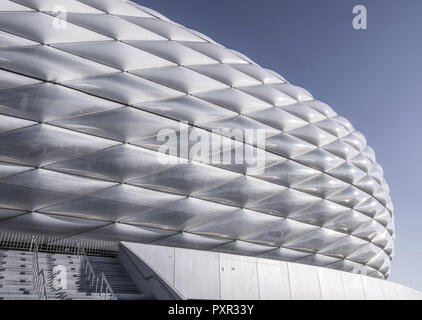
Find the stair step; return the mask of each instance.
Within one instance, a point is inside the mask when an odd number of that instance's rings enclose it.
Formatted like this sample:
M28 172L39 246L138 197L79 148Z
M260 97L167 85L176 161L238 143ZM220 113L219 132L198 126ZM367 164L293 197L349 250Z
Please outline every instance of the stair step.
M62 254L43 252L39 252L38 256L39 266L44 272L46 278L48 295L48 299L57 300L102 300L106 297L95 292L96 279L93 287L90 286L84 273L84 265L79 256L68 254ZM11 299L19 299L22 295L22 299L39 299L33 290L32 260L33 256L31 252L11 250L0 250L0 298ZM104 273L109 283L116 295L118 299L131 300L137 300L154 299L149 295L140 293L137 287L129 277L117 258L109 257L89 256L89 260L98 278L98 289L101 282L101 273ZM53 272L54 267L62 264L66 269L66 276L67 286L66 290L56 289L53 286L54 277Z

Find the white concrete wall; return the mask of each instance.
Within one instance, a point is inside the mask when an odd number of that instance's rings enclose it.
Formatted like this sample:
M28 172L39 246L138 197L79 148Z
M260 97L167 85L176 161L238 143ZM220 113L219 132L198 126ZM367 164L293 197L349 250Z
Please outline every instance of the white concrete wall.
M146 263L187 299L218 299L247 300L251 299L304 300L357 299L374 299L378 300L391 299L422 299L422 293L407 287L391 282L360 275L324 268L295 263L214 252L168 247L128 243L121 243Z

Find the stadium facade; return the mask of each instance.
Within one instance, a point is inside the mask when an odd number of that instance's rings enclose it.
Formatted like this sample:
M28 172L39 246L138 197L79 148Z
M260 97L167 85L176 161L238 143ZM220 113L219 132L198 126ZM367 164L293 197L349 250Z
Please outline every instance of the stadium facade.
M5 0L0 2L0 230L15 233L49 235L62 239L121 241L174 248L182 248L321 267L386 279L389 275L394 243L394 224L393 207L382 169L362 134L328 105L315 99L304 89L291 84L276 72L261 67L242 54L226 48L204 35L175 23L158 13L129 1L113 0Z

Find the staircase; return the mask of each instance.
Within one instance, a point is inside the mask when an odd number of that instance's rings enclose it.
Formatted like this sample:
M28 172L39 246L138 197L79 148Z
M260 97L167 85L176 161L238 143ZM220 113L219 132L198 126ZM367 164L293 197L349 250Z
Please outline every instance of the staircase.
M43 252L39 252L38 256L40 269L44 270L46 278L48 300L104 300L106 297L95 290L96 282L93 287L89 285L89 282L84 272L82 263L77 255ZM28 299L33 300L39 298L37 294L33 289L32 258L32 253L28 251L6 250L0 250L0 300L19 300ZM90 256L89 259L96 275L104 273L118 300L139 300L154 299L149 295L140 293L134 283L129 277L117 258ZM64 269L64 274L66 278L66 288L62 288L57 283L58 276L57 267Z
M33 292L33 284L32 261L32 253L23 251L0 250L0 299L5 300L33 300L38 299L37 293Z

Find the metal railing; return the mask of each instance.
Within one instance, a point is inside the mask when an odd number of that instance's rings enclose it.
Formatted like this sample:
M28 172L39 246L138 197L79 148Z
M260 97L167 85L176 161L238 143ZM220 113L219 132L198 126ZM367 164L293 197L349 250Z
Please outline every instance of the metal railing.
M77 250L77 243L80 242L83 246L87 255L92 255L114 257L118 255L119 246L118 242L97 240L78 240L48 235L37 235L20 233L6 232L0 232L0 248L20 250L31 250L32 240L36 237L38 244L38 250L41 252L49 252L69 254L76 254Z
M33 252L33 267L34 289L40 297L40 299L47 300L47 288L44 270L40 269L38 254L40 252L49 252L71 254L78 255L80 260L82 269L91 289L102 296L107 300L116 300L117 298L107 278L103 272L99 275L96 274L87 255L115 257L118 255L119 245L117 242L94 240L79 240L43 235L38 235L7 232L0 232L0 248L16 250L27 250Z
M38 242L36 238L34 237L31 242L30 247L30 251L32 251L33 256L32 261L33 259L33 286L34 290L39 296L40 300L46 300L48 299L46 282L45 277L44 271L42 268L41 271L39 266L38 251Z
M100 292L100 296L104 295L104 300L117 300L117 297L112 289L110 284L105 275L104 272L101 272L101 276L97 275L96 274L81 242L77 242L77 254L80 260L83 272L91 289L96 293ZM100 287L98 287L100 281Z
M108 281L103 271L101 274L101 278L100 295L102 295L103 293L103 283L104 285L104 295L106 300L108 299L108 296L110 296L110 300L117 300L117 298Z
M24 234L8 232L1 232L0 235L0 248L9 249L26 250L30 250L33 243L33 238L35 237L31 234Z

